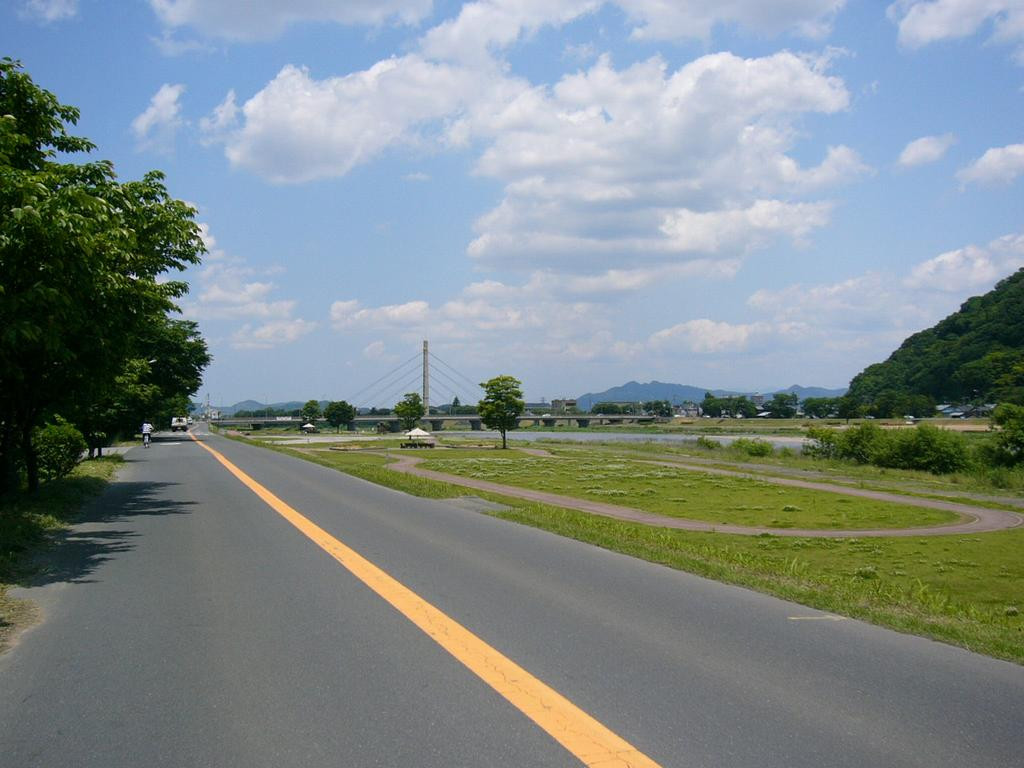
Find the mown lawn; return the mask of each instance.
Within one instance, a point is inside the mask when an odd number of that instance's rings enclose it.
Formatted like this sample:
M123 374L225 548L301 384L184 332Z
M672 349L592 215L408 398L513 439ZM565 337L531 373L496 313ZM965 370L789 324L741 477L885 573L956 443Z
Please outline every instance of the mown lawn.
M498 456L460 456L431 458L423 467L441 472L631 507L662 515L725 524L762 527L835 530L914 527L936 525L957 519L953 513L804 489L786 488L756 479L723 476L623 459L613 460L603 457L540 457L516 453Z
M473 492L506 505L506 510L491 514L636 557L718 580L745 586L826 611L933 638L1024 664L1024 529L967 536L817 539L774 536L743 536L675 530L631 523L518 499ZM383 455L317 451L288 452L411 494L442 499L468 494L464 488L389 471ZM778 500L793 504L789 489L770 489L784 492ZM467 453L464 462L487 457L489 453ZM722 489L706 489L709 505ZM516 462L535 457L505 457ZM434 458L431 464L455 460ZM608 473L623 472L606 466Z

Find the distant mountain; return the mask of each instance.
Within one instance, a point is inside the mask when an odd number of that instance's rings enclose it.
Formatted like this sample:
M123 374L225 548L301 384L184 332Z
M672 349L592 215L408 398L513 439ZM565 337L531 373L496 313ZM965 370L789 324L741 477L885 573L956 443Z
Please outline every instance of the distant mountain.
M576 398L578 409L589 411L596 402L639 402L655 400L667 400L675 406L687 401L699 403L708 391L717 397L721 397L740 394L754 394L726 390L706 388L654 381L643 383L631 381L623 385L611 388L601 393L587 393ZM785 389L766 391L761 393L769 397L776 392L796 393L801 401L809 397L838 397L845 393L845 389L826 389L818 387L803 387L796 384Z
M240 411L246 411L257 412L261 410L271 409L281 411L291 411L301 409L306 402L292 401L267 404L252 400L245 400L230 406L221 406L219 409L224 416L231 416ZM321 408L326 403L321 402Z
M876 402L883 398L895 396L925 396L937 402L998 401L1024 402L1024 268L998 283L991 292L968 299L957 311L934 326L908 337L886 361L869 366L850 382L850 395L863 402Z
M782 393L787 394L795 393L801 402L809 398L834 398L843 396L847 392L847 388L830 389L818 387L805 387L798 385L792 385L784 389L776 390L771 390L768 394Z

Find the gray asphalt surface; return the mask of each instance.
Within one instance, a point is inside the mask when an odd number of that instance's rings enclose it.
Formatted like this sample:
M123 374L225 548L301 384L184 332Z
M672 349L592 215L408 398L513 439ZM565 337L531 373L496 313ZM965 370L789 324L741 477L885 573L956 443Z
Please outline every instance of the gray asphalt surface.
M0 659L0 766L579 766L568 753L253 495L197 445L165 434L149 450L133 449L119 480L64 541L49 573L22 594L38 601L46 618ZM665 766L1000 766L1021 766L1024 753L1024 668L853 621L831 621L806 608L642 562L438 502L412 498L311 464L217 437L202 436L252 477Z

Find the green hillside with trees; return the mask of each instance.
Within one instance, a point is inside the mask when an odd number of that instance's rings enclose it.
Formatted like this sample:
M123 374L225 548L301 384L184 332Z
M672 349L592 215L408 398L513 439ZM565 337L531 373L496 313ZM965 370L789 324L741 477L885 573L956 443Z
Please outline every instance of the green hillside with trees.
M886 361L869 366L850 382L849 397L882 411L893 411L882 415L899 415L906 412L908 402L926 397L935 403L1024 403L1024 268L998 283L990 293L967 300L958 311L931 328L910 336Z

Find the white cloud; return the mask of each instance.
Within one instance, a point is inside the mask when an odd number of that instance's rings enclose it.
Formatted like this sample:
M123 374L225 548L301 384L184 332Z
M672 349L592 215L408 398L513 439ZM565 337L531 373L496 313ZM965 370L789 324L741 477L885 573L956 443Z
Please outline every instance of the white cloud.
M898 24L900 43L910 48L918 48L935 42L966 37L974 34L986 24L991 24L993 41L1021 45L1024 41L1024 3L1020 0L900 0L888 7L888 17Z
M295 318L291 319L273 321L256 326L249 324L244 325L233 334L231 340L232 346L239 349L268 349L296 341L316 328L316 323Z
M802 240L814 229L824 226L828 221L832 206L828 203L786 203L776 200L757 200L749 208L734 210L723 210L704 213L681 209L668 215L660 228L670 241L673 249L713 254L722 252L737 253L762 244L769 237L780 234L786 235L796 241Z
M914 267L902 283L910 288L961 294L965 291L988 290L998 281L1024 266L1024 235L1013 234L996 239L984 247L971 245L941 254Z
M239 109L236 104L236 96L234 90L230 90L222 103L215 108L209 117L201 118L199 122L203 145L207 145L221 141L237 126Z
M762 323L744 324L733 324L726 322L717 322L703 317L681 323L652 334L648 341L649 346L659 350L682 349L694 354L719 354L725 352L743 351L758 339L767 336L772 330L770 325Z
M975 183L985 184L1006 183L1011 183L1019 176L1024 173L1024 144L1015 144L987 150L982 157L957 173L957 178L962 184Z
M509 47L523 36L548 26L561 27L606 5L619 6L633 25L632 36L637 39L658 40L707 39L716 25L736 26L759 35L775 35L790 31L807 37L820 38L829 32L834 15L845 5L845 0L789 0L784 3L766 3L761 0L722 0L712 3L701 0L615 0L607 3L603 0L479 0L462 6L457 17L447 20L426 33L421 43L422 51L429 56L447 60L478 61L485 59L494 51ZM587 52L585 47L575 52Z
M899 159L899 164L905 167L911 167L935 162L941 159L956 140L954 134L948 133L940 136L928 136L922 137L908 143L901 153Z
M179 100L186 87L180 84L163 84L152 98L149 107L134 119L131 126L139 150L154 150L160 152L168 152L172 150L176 133L184 124L181 114L181 107Z
M413 55L381 61L366 71L320 81L311 79L308 70L286 65L266 87L240 107L244 122L239 129L221 137L226 141L226 154L233 165L248 168L276 182L300 182L346 174L356 165L374 158L392 146L415 144L421 140L420 131L458 111L471 95L479 92L483 76L472 71L434 63ZM207 122L212 139L215 128L227 128L236 115L231 94Z
M276 268L258 270L248 265L245 260L228 254L218 246L206 223L199 223L200 234L208 251L203 264L192 279L192 291L187 299L181 302L183 314L202 323L206 332L211 328L218 329L214 336L227 336L232 346L243 349L266 348L295 340L315 329L317 323L293 317L297 302L292 299L275 298L276 284L266 278L280 271Z
M720 0L714 3L703 0L618 0L618 3L639 26L633 32L634 37L641 39L668 40L695 38L707 39L716 25L734 25L759 35L775 35L790 31L810 38L822 38L830 32L834 17L845 4L845 0L793 0L782 3L759 0Z
M33 18L47 23L72 18L78 14L78 0L25 0L19 14L26 18Z
M274 0L150 0L150 4L160 20L167 28L189 27L204 35L245 40L261 40L275 38L290 25L303 22L324 21L347 25L379 26L391 23L416 24L431 12L432 0L347 0L340 2L333 0L295 0L285 3Z
M622 266L622 259L672 260L685 251L700 252L701 245L672 224L679 216L708 214L707 222L750 225L750 236L735 235L730 239L742 249L758 240L755 230L765 213L798 210L811 216L801 234L824 223L829 206L822 203L796 204L774 196L807 192L858 177L869 170L848 147L832 147L818 167L802 168L787 153L796 140L795 122L805 113L832 113L846 108L849 96L841 81L826 74L824 60L782 53L759 59L744 59L728 54L706 55L672 73L659 57L617 71L605 56L587 71L565 77L551 89L522 89L502 109L468 113L469 134L491 138L477 165L478 173L506 182L504 201L475 224L480 235L470 244L469 254L482 263L530 269L557 260L559 268L586 263L594 270ZM734 212L748 208L754 215L744 217Z
M996 239L984 247L972 245L942 254L913 266L903 275L871 272L836 283L806 286L798 284L779 290L759 290L750 297L747 305L766 314L775 325L789 324L801 330L807 341L831 346L854 344L859 336L862 343L882 348L892 340L897 344L909 335L934 324L954 310L964 298L989 291L997 282L1024 266L1024 235L1012 234Z
M365 358L373 360L377 360L384 359L387 355L385 342L378 340L369 344L364 348L362 353Z

